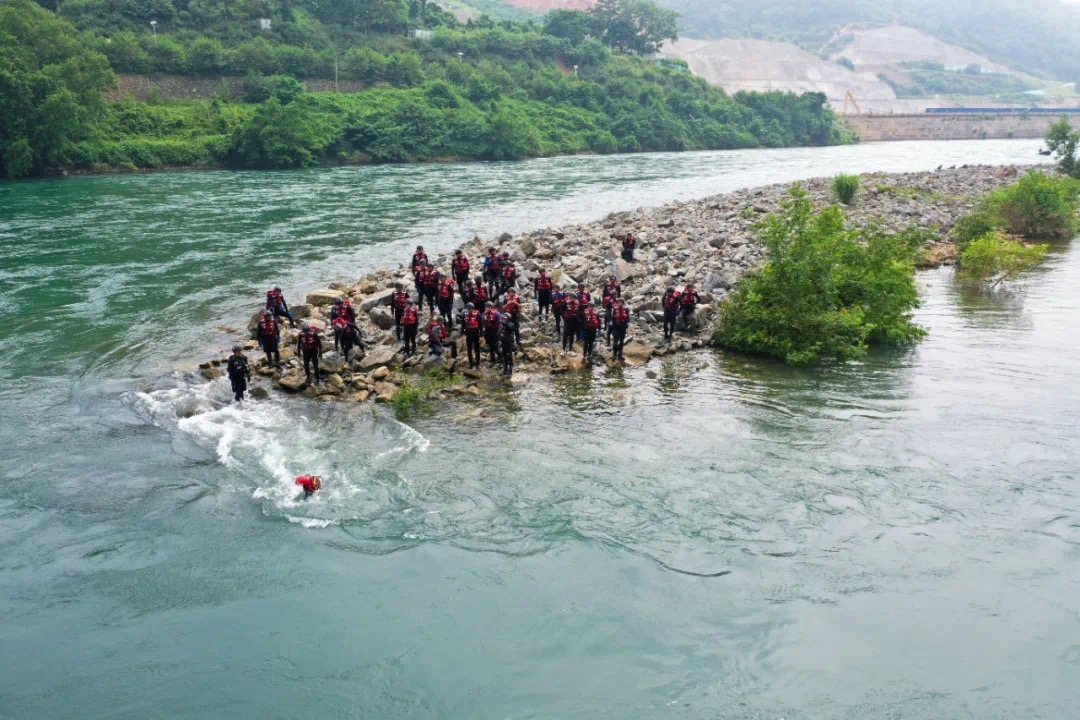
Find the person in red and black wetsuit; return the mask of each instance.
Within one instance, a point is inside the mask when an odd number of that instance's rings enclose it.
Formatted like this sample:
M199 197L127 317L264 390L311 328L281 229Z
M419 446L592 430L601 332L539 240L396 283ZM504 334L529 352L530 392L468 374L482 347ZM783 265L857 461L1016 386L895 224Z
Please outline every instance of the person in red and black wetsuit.
M555 334L557 338L561 336L563 318L566 307L566 295L561 289L559 285L553 285L551 299L552 311L555 321Z
M621 257L628 262L632 262L634 259L634 253L637 243L636 239L632 233L628 232L623 239Z
M482 310L486 305L488 298L486 288L482 282L478 283L470 279L465 285L464 302L472 304L477 311L482 313Z
M401 325L403 333L403 348L407 356L415 355L417 347L416 341L419 323L419 312L417 306L412 300L408 300L402 315Z
M321 338L317 330L309 324L304 323L297 342L297 355L303 358L305 373L309 382L314 378L314 384L320 383L319 370L319 359L322 349L322 343Z
M480 339L483 321L480 311L471 303L467 303L462 321L470 369L480 367L481 357Z
M669 285L661 299L663 311L663 327L664 339L668 341L672 339L675 331L678 314L681 304L680 294L673 287Z
M601 319L596 309L590 301L585 305L582 315L584 337L583 342L583 355L586 360L590 360L594 354L596 337L601 325Z
M436 297L438 290L439 284L442 278L442 274L436 271L434 267L428 264L425 269L424 273L423 296L419 303L420 310L423 311L423 299L427 299L431 314L436 311Z
M565 308L563 314L563 350L573 352L574 342L578 338L580 309L578 300L576 295L569 294L565 300Z
M621 295L621 287L616 276L610 275L602 290L602 302L604 310L604 330L608 346L610 344L611 339L610 330L612 312L615 302Z
M393 310L396 336L399 342L402 338L401 320L407 304L410 300L408 292L404 288L403 283L399 282L394 285L394 291L391 297L391 305Z
M303 475L296 478L295 483L303 488L304 496L303 496L305 500L311 497L315 492L321 488L321 482L320 477L308 475Z
M280 327L271 311L265 310L259 322L257 329L257 340L266 356L266 363L268 367L280 365L281 361L279 348L280 340Z
M457 285L458 291L462 296L464 302L465 300L465 286L469 279L470 265L469 261L462 250L458 249L455 253L452 263L452 272Z
M584 283L579 283L576 295L578 303L578 338L583 340L584 336L584 311L586 306L591 303L591 296Z
M428 263L428 257L423 247L418 245L412 257L410 268L414 276L418 272L419 268L426 266Z
M490 246L484 259L483 268L483 277L487 284L487 291L489 296L494 300L497 296L496 289L502 274L502 265L501 256L497 254L496 249Z
M612 357L617 360L624 360L623 352L630 318L630 310L624 299L620 297L617 300L612 311L611 337L613 341L612 350Z
M499 340L501 321L501 312L490 302L488 302L482 315L482 325L484 337L490 356L490 360L493 364L497 362L497 358L499 347Z
M514 289L510 289L507 294L503 307L503 312L509 316L514 328L514 332L516 343L520 345L521 306L521 302Z
M685 328L689 329L692 317L697 305L700 301L700 297L694 289L693 284L687 284L680 295L680 307L681 315Z
M266 297L265 309L271 311L275 317L287 317L292 327L297 326L293 316L289 310L280 287L276 287L268 291Z
M445 276L440 273L438 276L437 299L440 315L447 323L450 330L453 330L453 320L452 315L455 296L455 282L450 278Z
M508 253L503 253L501 287L500 294L505 293L515 288L518 276L518 272L513 262L510 258Z
M342 316L347 322L355 323L357 315L355 310L348 299L339 298L334 299L333 307L331 309L329 317L331 322L337 318Z
M451 352L451 359L457 359L457 347L456 342L450 339L450 332L442 317L432 318L428 326L428 336L429 350L432 356L441 358L443 352L445 348L449 348Z
M547 275L546 270L541 268L537 277L534 282L535 295L539 306L538 315L538 320L543 321L546 316L550 315L552 299L552 294L553 284L551 278Z

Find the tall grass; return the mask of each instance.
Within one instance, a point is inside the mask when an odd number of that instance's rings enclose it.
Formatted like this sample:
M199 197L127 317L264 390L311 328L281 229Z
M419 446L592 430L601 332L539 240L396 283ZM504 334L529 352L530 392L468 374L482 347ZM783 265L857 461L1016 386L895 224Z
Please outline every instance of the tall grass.
M831 186L835 198L841 203L845 205L851 205L855 198L860 188L860 176L854 175L840 174L833 178Z

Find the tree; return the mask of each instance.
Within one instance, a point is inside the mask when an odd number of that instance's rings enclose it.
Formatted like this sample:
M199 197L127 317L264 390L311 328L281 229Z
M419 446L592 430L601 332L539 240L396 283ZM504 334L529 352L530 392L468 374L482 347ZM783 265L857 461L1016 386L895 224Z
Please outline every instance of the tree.
M594 16L582 11L574 10L557 9L549 12L544 18L543 33L567 40L576 45L582 43L589 34L597 34L597 24Z
M677 11L662 8L650 0L600 0L591 13L606 45L618 51L640 55L655 54L666 40L677 41L679 15Z
M310 166L318 162L319 156L336 134L336 130L327 118L299 100L284 104L275 96L266 101L239 131L234 138L233 154L245 167L268 168L290 168Z
M113 84L113 76L105 57L81 43L69 23L29 0L0 0L0 170L10 178L20 177L60 161L71 143L85 138L105 109L101 91Z
M1074 178L1080 178L1080 161L1077 157L1077 151L1080 144L1080 131L1073 129L1068 119L1063 116L1059 121L1053 124L1048 130L1045 140L1047 147L1053 154L1062 172Z
M1048 248L1045 244L1025 245L1010 238L1000 231L993 231L971 242L960 256L960 277L980 283L988 283L994 287L1032 269L1046 256Z

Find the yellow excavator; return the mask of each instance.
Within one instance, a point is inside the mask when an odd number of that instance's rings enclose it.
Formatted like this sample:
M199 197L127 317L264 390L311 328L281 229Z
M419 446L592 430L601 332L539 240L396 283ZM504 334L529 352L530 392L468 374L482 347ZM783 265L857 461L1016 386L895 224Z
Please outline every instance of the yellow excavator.
M843 114L845 115L849 114L848 112L849 104L854 107L855 114L861 115L861 109L851 91L849 89L845 95L844 99Z

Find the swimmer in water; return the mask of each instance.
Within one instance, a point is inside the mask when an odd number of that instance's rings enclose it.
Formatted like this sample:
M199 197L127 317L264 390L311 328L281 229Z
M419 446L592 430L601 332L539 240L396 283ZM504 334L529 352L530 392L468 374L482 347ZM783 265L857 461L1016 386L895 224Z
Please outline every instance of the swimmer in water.
M295 484L302 486L305 500L311 497L315 492L321 488L321 481L319 477L310 475L303 475L296 478Z

